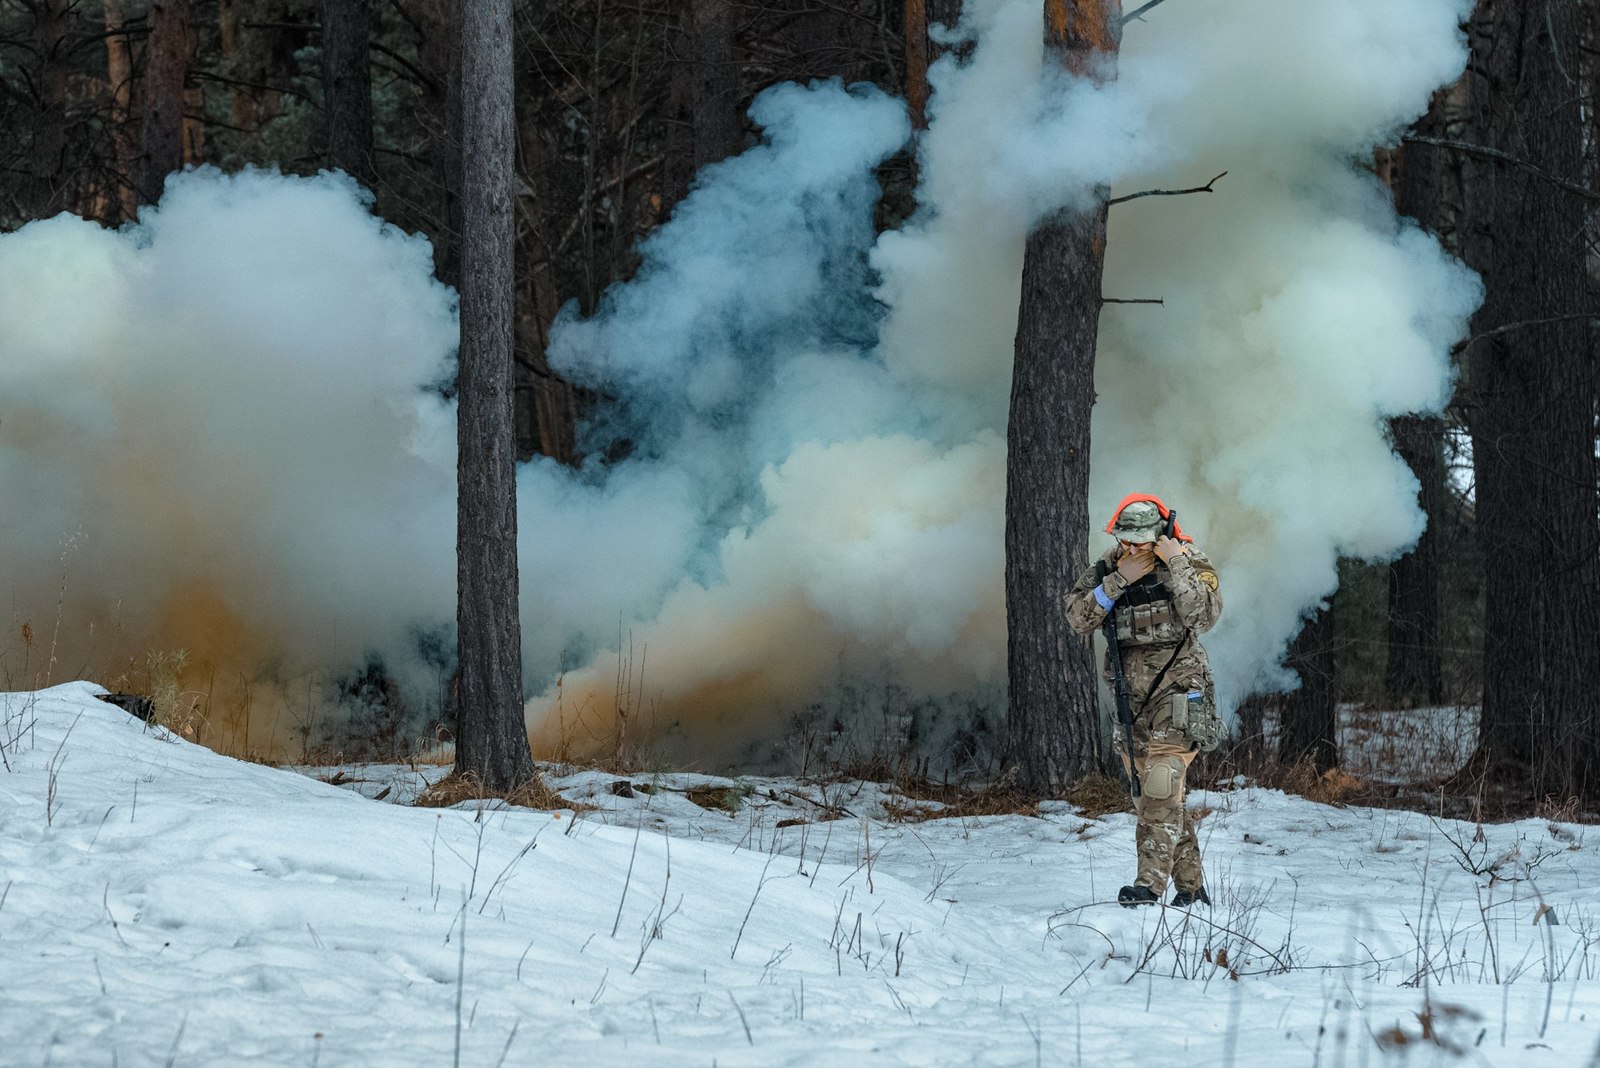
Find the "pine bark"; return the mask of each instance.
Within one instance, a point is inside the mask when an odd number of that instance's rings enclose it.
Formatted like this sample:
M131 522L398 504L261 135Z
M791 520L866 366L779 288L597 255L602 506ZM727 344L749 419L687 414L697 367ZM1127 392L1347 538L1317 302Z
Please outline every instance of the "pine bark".
M1444 421L1436 417L1408 415L1391 420L1391 437L1395 450L1419 481L1419 505L1427 518L1427 525L1413 550L1389 565L1385 690L1390 704L1401 707L1442 704L1444 697L1441 633L1441 571L1443 560L1439 525L1449 501L1443 443Z
M370 63L371 16L367 0L323 0L323 50L329 162L331 167L344 171L370 189L375 183L376 175L373 157L373 120Z
M189 63L189 0L152 0L149 16L150 31L146 47L146 65L140 163L136 189L142 203L154 203L160 200L167 176L181 168L184 157L184 119L185 87Z
M515 130L511 0L465 0L461 17L463 204L460 367L458 385L458 628L461 677L456 762L457 774L475 776L489 792L510 792L532 780L533 769L522 709L513 402L514 285L513 180Z
M1289 651L1285 666L1298 673L1301 686L1282 700L1279 740L1279 760L1289 766L1308 759L1319 774L1339 764L1336 734L1335 641L1334 612L1325 606L1305 622Z
M1391 439L1396 452L1406 463L1419 484L1419 505L1428 522L1415 548L1389 566L1385 690L1389 703L1396 706L1437 705L1444 701L1442 630L1442 571L1444 564L1441 524L1450 504L1444 448L1445 421L1437 416L1409 415L1390 420ZM1405 145L1395 189L1396 209L1439 238L1448 250L1460 254L1455 223L1459 213L1459 184L1451 180L1451 158L1443 149L1416 142ZM1417 133L1438 139L1450 135L1447 113L1451 106L1452 89L1436 92L1427 113L1414 125Z
M1467 350L1468 420L1474 453L1476 519L1486 561L1484 687L1477 769L1527 787L1532 797L1600 797L1600 658L1594 650L1600 628L1600 528L1596 515L1594 432L1595 379L1591 329L1584 321L1536 322L1587 312L1583 203L1528 169L1469 158L1464 164L1468 222L1464 228L1466 260L1483 275L1487 299L1473 321L1474 334L1526 323L1475 343ZM1471 27L1473 62L1471 138L1569 182L1582 182L1582 111L1570 78L1579 52L1572 6L1484 0Z
M462 60L461 47L463 0L420 0L414 10L418 22L427 30L418 42L418 65L428 78L418 117L424 132L425 154L429 164L438 213L433 227L436 276L452 287L461 280L462 210Z
M125 29L127 19L126 0L104 0L108 81L110 100L110 119L114 158L116 210L104 220L111 226L134 217L139 203L135 183L138 162L138 141L132 119L133 85L133 68L130 38Z
M691 37L694 69L692 118L695 169L737 154L742 140L742 126L739 113L739 73L734 54L734 12L732 0L690 0Z
M1026 242L1008 426L1005 554L1008 645L1008 761L1016 770L1018 784L1033 793L1051 793L1101 764L1103 742L1091 641L1070 631L1062 607L1077 573L1087 562L1090 421L1107 218L1107 190L1101 190L1098 204L1084 211L1062 211L1036 228ZM1121 24L1121 0L1046 0L1045 11L1046 56L1081 77L1112 77Z
M905 92L913 127L918 130L927 128L926 106L929 95L928 70L930 59L930 47L927 0L905 0L904 13L905 58Z
M67 208L66 119L70 59L67 20L72 7L63 0L42 0L39 4L30 6L35 19L30 44L38 65L31 73L37 101L28 133L31 146L28 172L22 183L20 202L27 218L41 218L53 215Z

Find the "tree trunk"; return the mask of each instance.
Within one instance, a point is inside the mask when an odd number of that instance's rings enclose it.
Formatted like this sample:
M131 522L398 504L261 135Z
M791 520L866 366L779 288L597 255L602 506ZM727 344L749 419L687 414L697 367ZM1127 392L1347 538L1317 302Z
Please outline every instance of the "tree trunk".
M146 47L146 66L140 164L137 186L141 203L154 203L160 200L167 175L181 169L184 156L184 93L189 61L189 0L153 0L149 16L150 31Z
M1396 452L1407 464L1420 483L1419 505L1427 517L1427 525L1414 549L1389 565L1385 690L1390 704L1400 707L1441 704L1444 700L1442 667L1440 574L1442 565L1441 535L1438 527L1448 502L1443 441L1444 422L1437 417L1405 416L1391 420L1391 436Z
M696 169L736 154L742 142L742 125L739 114L739 74L734 55L734 13L732 0L690 0L691 34L694 67L692 124L694 144L694 164Z
M1283 699L1279 735L1279 761L1288 766L1309 758L1319 774L1338 765L1335 692L1334 615L1331 607L1325 606L1305 623L1291 647L1285 665L1299 675L1302 685Z
M1019 785L1032 792L1048 793L1101 764L1103 744L1091 641L1072 633L1062 612L1065 597L1087 558L1090 421L1107 215L1105 190L1097 207L1081 213L1062 212L1039 226L1026 242L1008 429L1005 551L1008 645L1008 762L1017 768ZM1080 77L1110 77L1120 39L1121 0L1047 0L1045 7L1045 52Z
M914 130L926 129L926 104L929 96L928 71L930 48L927 0L905 0L904 10L905 62L905 93Z
M1538 798L1546 795L1600 797L1600 660L1595 653L1595 634L1600 631L1600 546L1594 478L1594 377L1590 326L1578 320L1537 322L1587 312L1583 203L1543 177L1520 168L1469 158L1464 165L1467 197L1466 259L1484 278L1487 299L1472 323L1475 335L1523 323L1467 349L1468 408L1474 458L1476 518L1486 560L1484 690L1477 768L1518 778ZM1576 62L1578 41L1570 5L1484 0L1471 27L1474 75L1471 139L1525 161L1550 176L1582 182L1582 110L1567 73Z
M376 178L373 156L373 128L370 61L371 18L367 0L323 0L323 52L330 166L344 171L369 189L374 186Z
M533 769L522 709L513 401L514 274L513 193L514 143L514 80L511 0L465 0L461 23L463 206L460 369L458 383L458 627L461 679L456 764L458 774L475 776L487 791L510 792L532 780Z
M418 43L418 65L428 76L427 91L422 99L419 118L424 131L438 215L433 229L436 274L445 284L456 286L461 278L462 209L459 192L462 188L462 73L461 62L462 0L420 0L413 13L427 31Z
M1439 417L1408 415L1390 421L1391 439L1396 452L1406 463L1419 482L1419 504L1428 522L1415 548L1389 566L1385 691L1390 704L1403 707L1444 702L1441 635L1443 550L1440 524L1450 503L1444 449L1445 422ZM1411 143L1403 147L1395 193L1397 210L1440 239L1450 252L1461 254L1456 224L1460 209L1460 189L1447 152L1429 144ZM1427 113L1414 126L1417 133L1435 138L1451 136L1447 113L1457 92L1444 88L1434 95Z
M138 162L138 142L132 119L133 68L130 39L124 28L127 21L126 0L104 0L108 79L116 190L114 201L118 208L103 221L112 226L134 217L139 203L135 183Z
M66 24L71 7L62 0L44 0L30 7L35 19L30 45L39 65L32 71L39 100L28 133L31 147L27 178L22 182L21 207L28 218L42 218L57 214L68 206L66 190L66 112L70 58Z

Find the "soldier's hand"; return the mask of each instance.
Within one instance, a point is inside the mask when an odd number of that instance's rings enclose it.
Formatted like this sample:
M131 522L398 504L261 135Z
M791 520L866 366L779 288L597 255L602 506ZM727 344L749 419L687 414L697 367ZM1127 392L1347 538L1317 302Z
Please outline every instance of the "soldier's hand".
M1136 549L1125 549L1117 566L1117 572L1127 584L1131 584L1152 573L1155 567L1155 555L1147 544Z
M1183 543L1169 536L1162 536L1154 544L1154 552L1163 562L1170 563L1173 558L1180 555L1184 555L1187 551Z

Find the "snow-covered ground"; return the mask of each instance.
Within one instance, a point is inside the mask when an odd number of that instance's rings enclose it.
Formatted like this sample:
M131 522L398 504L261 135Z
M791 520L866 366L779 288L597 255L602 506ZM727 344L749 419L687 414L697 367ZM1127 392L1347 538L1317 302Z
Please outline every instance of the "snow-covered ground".
M1591 828L1533 820L1484 828L1395 811L1327 808L1261 788L1196 792L1214 910L1122 910L1111 901L1133 865L1131 816L1088 820L1061 802L1041 815L894 822L883 806L906 801L875 785L634 775L624 797L612 776L584 771L554 780L579 811L420 809L367 799L404 800L436 769L343 769L340 782L234 761L145 726L75 684L0 699L0 1065L1173 1065L1600 1064L1600 839ZM728 788L726 809L699 805L686 790L702 783Z

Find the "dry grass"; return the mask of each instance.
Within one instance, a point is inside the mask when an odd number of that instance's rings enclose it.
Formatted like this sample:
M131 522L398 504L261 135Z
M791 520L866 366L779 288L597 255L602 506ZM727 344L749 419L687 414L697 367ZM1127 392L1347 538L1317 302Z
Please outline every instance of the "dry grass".
M151 651L147 656L147 667L150 685L150 699L153 706L152 721L190 740L198 741L206 725L204 710L206 695L201 692L183 689L180 680L187 661L187 653L182 650L172 652Z
M1038 816L1038 798L1018 790L1014 785L1014 776L1003 777L999 782L980 787L937 782L923 775L906 773L894 780L893 786L905 800L884 799L882 808L887 818L897 822L922 822L934 819L984 817L1011 815ZM939 807L928 807L925 802L936 802Z
M746 798L752 794L751 786L741 784L727 785L706 784L687 788L684 793L689 800L704 809L722 811L733 815L739 812Z
M466 802L483 802L494 799L514 806L547 811L558 809L584 810L592 807L566 799L547 784L542 776L537 775L511 793L488 790L475 774L453 773L426 789L414 802L417 807L446 808Z
M1338 768L1331 768L1319 773L1311 760L1307 759L1288 766L1280 766L1264 778L1263 785L1279 789L1317 803L1343 807L1352 801L1370 796L1372 792L1366 781Z
M1085 818L1096 820L1108 814L1134 811L1130 789L1125 780L1100 772L1092 772L1070 786L1065 794L1065 799L1077 807Z

